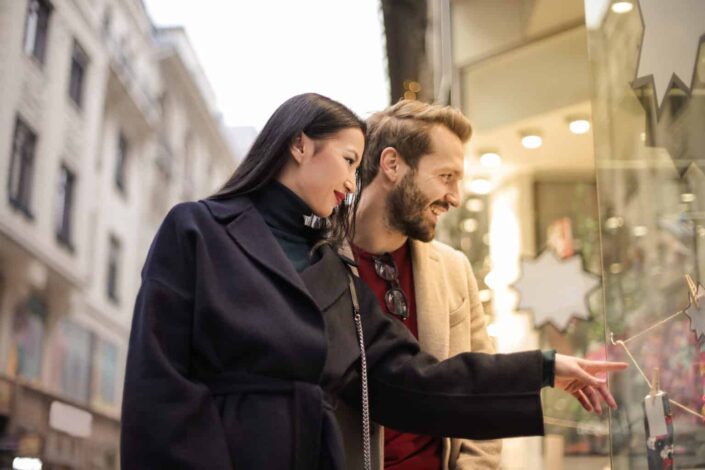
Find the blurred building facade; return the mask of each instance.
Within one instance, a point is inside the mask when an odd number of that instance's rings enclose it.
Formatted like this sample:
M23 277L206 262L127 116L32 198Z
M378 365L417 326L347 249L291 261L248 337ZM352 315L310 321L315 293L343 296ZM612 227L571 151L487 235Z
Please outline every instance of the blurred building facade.
M140 270L154 232L170 207L178 201L203 197L214 191L234 169L234 154L225 135L212 92L182 29L153 27L141 0L0 0L0 215L0 468L11 468L12 459L18 456L42 459L45 468L114 469L118 464L119 411L127 343L134 300L140 283Z

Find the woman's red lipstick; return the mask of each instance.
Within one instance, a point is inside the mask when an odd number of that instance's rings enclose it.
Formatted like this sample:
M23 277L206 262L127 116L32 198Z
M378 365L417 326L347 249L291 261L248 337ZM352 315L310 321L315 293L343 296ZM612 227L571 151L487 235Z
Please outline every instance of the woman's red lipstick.
M336 191L334 191L337 200L337 204L339 204L345 199L345 195L343 193Z

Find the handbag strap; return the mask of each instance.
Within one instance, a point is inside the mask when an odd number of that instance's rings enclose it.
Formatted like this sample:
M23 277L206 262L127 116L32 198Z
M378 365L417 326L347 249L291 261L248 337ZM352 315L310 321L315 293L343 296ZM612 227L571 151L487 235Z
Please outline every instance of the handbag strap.
M357 332L360 350L360 359L362 391L361 397L362 419L363 457L364 470L371 470L371 446L370 423L369 398L368 388L367 365L366 353L360 311L359 302L353 276L348 268L349 288L353 306L353 317Z

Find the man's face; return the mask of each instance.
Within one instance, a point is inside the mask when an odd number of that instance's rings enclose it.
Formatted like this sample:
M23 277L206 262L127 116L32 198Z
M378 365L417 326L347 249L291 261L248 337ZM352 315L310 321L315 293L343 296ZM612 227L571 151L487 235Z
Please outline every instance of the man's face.
M460 201L459 184L463 177L464 161L463 143L456 135L444 126L438 125L430 130L431 152L421 157L415 170L410 167L402 178L387 195L388 220L392 228L397 230L410 238L426 242L434 239L437 219L451 207L457 207Z

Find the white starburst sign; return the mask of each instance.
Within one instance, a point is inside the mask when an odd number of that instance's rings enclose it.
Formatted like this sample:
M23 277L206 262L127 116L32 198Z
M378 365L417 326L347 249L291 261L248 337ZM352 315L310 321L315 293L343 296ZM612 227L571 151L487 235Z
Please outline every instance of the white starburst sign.
M600 284L599 277L586 272L582 268L582 261L580 256L576 255L563 260L558 259L552 250L546 249L537 259L523 260L522 265L522 275L513 287L519 294L518 310L529 310L533 312L535 326L539 327L550 321L559 330L564 331L573 317L588 320L589 314L586 296Z
M690 329L695 332L696 340L699 341L705 336L705 290L702 285L697 284L697 289L694 297L691 293L689 306L685 310L686 315L690 318Z
M643 26L643 35L638 66L634 86L639 87L653 81L654 93L659 110L668 91L674 84L689 94L694 78L694 73L700 44L705 38L705 0L638 0Z

